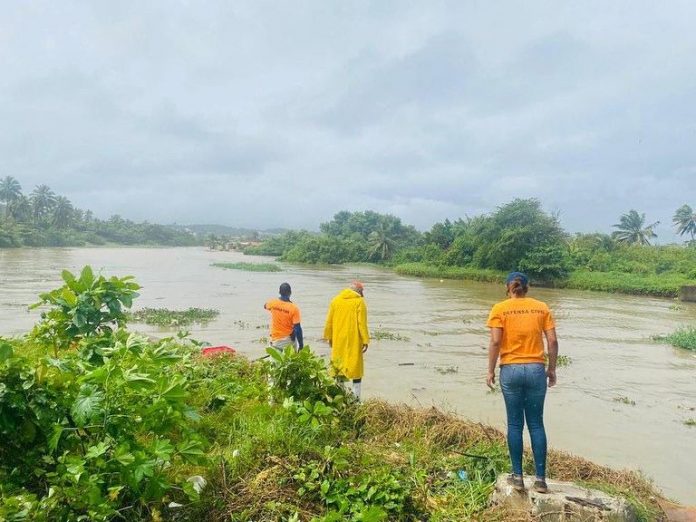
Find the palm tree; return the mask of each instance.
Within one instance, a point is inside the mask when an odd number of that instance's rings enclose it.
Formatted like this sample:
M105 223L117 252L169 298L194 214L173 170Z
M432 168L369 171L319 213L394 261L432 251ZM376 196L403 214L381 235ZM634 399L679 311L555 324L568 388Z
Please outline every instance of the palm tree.
M382 221L369 235L368 238L370 250L369 251L369 257L372 259L376 258L383 261L388 259L392 256L395 244L395 241L392 236L390 227L386 226Z
M73 220L74 214L74 209L70 201L65 196L60 196L56 198L52 211L52 218L53 224L59 228L65 228L69 226Z
M0 180L0 201L5 202L5 208L6 218L11 214L10 208L12 203L18 200L21 195L21 185L13 176L6 176L4 179Z
M692 243L696 234L696 214L689 205L686 204L677 209L673 218L673 223L677 228L677 232L682 236L685 234L690 234Z
M612 234L619 243L646 245L650 245L650 240L657 237L653 229L661 222L657 221L647 226L645 224L645 214L640 214L635 210L631 210L626 214L622 215L618 224L613 225L613 227L619 229Z
M55 205L56 197L52 190L47 185L43 184L35 187L30 196L32 211L34 218L37 223L45 222L48 215L54 206Z
M22 194L8 205L8 211L11 217L17 222L26 222L30 221L32 214L31 204L28 197Z

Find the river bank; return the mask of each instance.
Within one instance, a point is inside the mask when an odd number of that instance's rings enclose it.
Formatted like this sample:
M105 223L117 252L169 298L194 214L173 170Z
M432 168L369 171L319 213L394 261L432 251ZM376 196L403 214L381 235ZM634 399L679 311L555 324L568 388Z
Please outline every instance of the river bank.
M58 354L35 338L0 341L0 376L5 384L0 400L6 443L0 450L0 517L8 519L54 520L86 516L93 520L122 520L162 519L223 521L272 520L314 521L453 520L519 521L534 520L529 514L489 504L496 478L509 467L504 435L493 427L453 417L435 409L414 408L373 400L359 405L329 376L324 361L307 350L274 352L270 360L251 361L242 356L202 359L198 347L181 340L148 340L122 330L93 337L71 337L76 349L64 349ZM550 451L548 462L549 476L590 486L627 499L643 522L660 520L659 491L636 472L616 471L563 452ZM534 473L529 451L525 457L525 473ZM8 437L12 431L20 431L21 437Z
M675 274L653 275L645 275L616 272L594 272L578 270L570 273L566 279L555 280L551 283L542 283L543 287L561 288L633 295L640 295L658 297L678 298L680 286L695 284L694 280ZM409 263L393 266L395 272L402 275L440 279L466 280L503 283L508 273L494 270L445 266L437 266L424 263Z

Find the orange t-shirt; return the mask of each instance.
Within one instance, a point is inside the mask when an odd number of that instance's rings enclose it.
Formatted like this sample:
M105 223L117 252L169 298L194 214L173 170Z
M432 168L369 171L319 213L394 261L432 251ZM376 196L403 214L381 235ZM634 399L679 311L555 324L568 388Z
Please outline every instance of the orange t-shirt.
M487 326L493 328L502 328L502 337L500 351L500 365L522 363L545 362L544 351L543 332L555 328L554 320L551 312L546 304L532 298L520 298L508 299L493 306L487 321Z
M299 309L294 303L275 298L268 301L263 307L271 313L271 333L270 331L271 340L278 340L289 336L293 331L294 325L301 322Z

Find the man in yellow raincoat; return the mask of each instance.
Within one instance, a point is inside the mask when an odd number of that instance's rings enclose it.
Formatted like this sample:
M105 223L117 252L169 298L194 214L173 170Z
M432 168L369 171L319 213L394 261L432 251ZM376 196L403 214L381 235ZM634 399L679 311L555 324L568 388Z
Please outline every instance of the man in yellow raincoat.
M361 391L361 383L363 375L363 354L367 351L370 340L367 323L367 308L363 297L364 287L360 281L354 281L349 288L343 290L331 301L326 320L324 332L324 338L328 341L331 348L331 362L343 376L352 380L354 393L359 399Z

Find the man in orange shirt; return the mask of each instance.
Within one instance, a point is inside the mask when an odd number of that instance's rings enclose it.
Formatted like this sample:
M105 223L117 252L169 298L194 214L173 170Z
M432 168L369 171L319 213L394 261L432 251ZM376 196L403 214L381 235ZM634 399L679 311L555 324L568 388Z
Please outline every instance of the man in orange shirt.
M291 291L291 286L286 282L280 285L279 292L279 298L270 300L264 304L264 308L270 312L271 318L270 345L278 349L282 349L292 344L298 351L303 348L303 335L301 324L300 310L295 304L290 301Z

